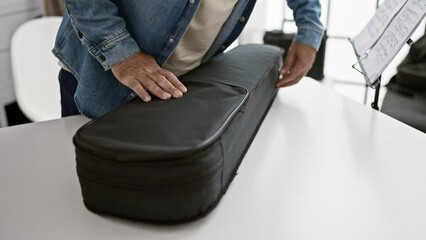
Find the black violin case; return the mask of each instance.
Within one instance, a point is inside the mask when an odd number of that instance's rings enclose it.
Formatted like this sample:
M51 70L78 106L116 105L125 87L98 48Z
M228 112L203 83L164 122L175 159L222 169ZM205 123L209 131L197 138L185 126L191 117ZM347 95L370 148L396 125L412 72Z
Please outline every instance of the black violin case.
M77 171L85 206L94 212L111 214L116 216L157 223L177 223L189 221L202 217L214 209L226 191L267 112L277 92L275 87L282 61L282 50L276 47L263 45L247 45L237 47L229 52L216 56L212 60L180 78L189 90L182 98L165 101L154 99L146 104L137 98L100 118L96 119L81 127L73 138L76 154Z

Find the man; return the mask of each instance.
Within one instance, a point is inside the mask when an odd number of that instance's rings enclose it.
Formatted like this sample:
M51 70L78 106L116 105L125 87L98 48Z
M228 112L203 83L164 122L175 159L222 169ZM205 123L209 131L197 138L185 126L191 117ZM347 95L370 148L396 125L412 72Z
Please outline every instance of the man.
M80 113L91 118L99 117L121 105L136 95L146 102L150 102L152 95L164 100L182 97L187 90L177 77L190 71L223 51L238 37L246 23L255 5L256 0L124 0L65 0L67 10L58 33L53 53L57 56L63 69L60 74L62 114L66 116ZM295 40L291 46L281 72L281 77L277 82L276 87L283 87L295 84L306 74L312 65L323 34L323 29L319 19L320 15L320 0L287 0L289 6L293 11L298 31Z

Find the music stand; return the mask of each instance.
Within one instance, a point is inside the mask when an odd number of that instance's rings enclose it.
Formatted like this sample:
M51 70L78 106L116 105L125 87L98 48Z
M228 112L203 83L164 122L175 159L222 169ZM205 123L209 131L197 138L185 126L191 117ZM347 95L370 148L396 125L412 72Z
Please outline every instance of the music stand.
M378 101L380 90L382 73L401 49L407 42L410 46L414 43L410 38L426 15L426 2L423 0L386 0L378 9L373 17L364 29L353 39L349 39L352 45L358 62L351 66L363 75L367 86L375 90L375 95L373 103L371 104L372 108L379 110ZM359 65L360 69L355 66Z

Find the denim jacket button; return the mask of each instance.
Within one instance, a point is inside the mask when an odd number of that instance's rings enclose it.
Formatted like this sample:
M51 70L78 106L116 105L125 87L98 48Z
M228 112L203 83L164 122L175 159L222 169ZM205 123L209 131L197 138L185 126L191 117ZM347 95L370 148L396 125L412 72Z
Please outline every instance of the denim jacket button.
M244 22L245 21L245 17L243 16L241 16L239 20L241 21L239 22Z
M77 31L79 32L77 33L79 38L81 38L79 39L83 38L83 33L81 31Z
M103 61L102 62L106 60L106 57L105 56L101 54L100 56L99 54L99 58L98 56L99 60Z
M195 0L190 0L188 1L192 4L195 3Z

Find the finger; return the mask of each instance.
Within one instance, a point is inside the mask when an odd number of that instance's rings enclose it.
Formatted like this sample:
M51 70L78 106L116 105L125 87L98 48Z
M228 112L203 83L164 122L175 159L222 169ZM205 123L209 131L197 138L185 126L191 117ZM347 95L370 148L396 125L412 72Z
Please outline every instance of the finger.
M173 73L169 71L164 69L160 69L158 72L166 78L173 86L177 88L184 93L187 92L187 88L183 85Z
M148 102L152 99L151 98L149 94L143 87L140 82L135 79L131 79L127 84L127 86L133 90L144 102Z
M172 85L165 77L157 72L158 73L154 73L149 76L152 79L157 83L157 85L161 87L162 89L170 94L175 98L179 98L182 97L183 93Z
M307 69L303 64L299 63L298 63L291 69L289 74L283 74L283 77L278 81L276 85L277 87L281 87L283 84L287 84L291 82L297 81L301 79L300 78L304 76L307 71Z
M147 78L143 80L145 81L141 82L143 87L156 96L161 99L166 100L171 98L171 94L170 94L165 91L160 87L157 84L154 80L150 78L148 74L148 78Z
M291 86L297 84L304 76L304 74L301 74L292 81L284 83L278 86L280 88Z
M283 87L293 85L299 82L300 80L304 75L305 74L300 74L300 75L292 77L291 79L285 79L287 80L277 82L276 87L281 88L279 87Z
M296 56L294 52L290 49L288 54L283 65L281 72L283 74L289 74L294 65L296 60Z

